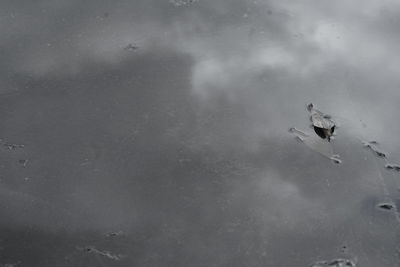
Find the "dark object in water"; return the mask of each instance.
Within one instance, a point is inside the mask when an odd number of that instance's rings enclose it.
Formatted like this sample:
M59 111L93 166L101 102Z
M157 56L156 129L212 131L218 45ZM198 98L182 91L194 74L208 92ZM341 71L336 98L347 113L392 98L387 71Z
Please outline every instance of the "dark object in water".
M392 169L390 170L400 171L400 165L387 163L385 166L386 169Z
M375 151L376 154L380 157L386 158L384 157L386 157L385 153L379 151Z
M318 127L314 126L313 128L314 128L315 133L323 139L326 139L327 136L326 136L323 128Z
M137 50L139 47L135 45L130 43L130 44L127 45L124 49L124 50L129 51L127 50L133 51Z
M332 136L333 136L335 129L335 123L331 120L331 116L327 115L316 109L314 107L312 103L311 103L307 106L307 110L311 113L310 121L311 120L314 130L318 136L329 141L330 141Z
M315 127L313 127L316 134L323 139L326 139L327 137L325 130L326 132L326 130L322 128L314 126Z
M315 126L313 126L314 130L317 135L323 139L328 139L326 140L330 141L330 137L332 136L334 132L335 126L334 126L330 129L331 130L322 128Z
M396 206L392 203L381 203L377 205L378 208L383 209L389 211L393 210L395 207Z

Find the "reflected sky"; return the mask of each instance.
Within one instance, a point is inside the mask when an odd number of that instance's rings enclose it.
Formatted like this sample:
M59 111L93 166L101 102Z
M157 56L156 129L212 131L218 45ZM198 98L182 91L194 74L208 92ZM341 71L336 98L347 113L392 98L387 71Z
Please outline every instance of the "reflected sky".
M144 0L103 2L89 1L1 1L0 6L0 160L0 264L17 264L23 266L305 266L337 259L353 260L358 266L399 266L399 220L397 209L388 211L377 208L380 203L399 203L399 172L385 169L387 163L400 164L398 140L400 126L396 125L400 81L397 48L400 4L395 1L285 1ZM314 135L306 106L311 102L324 113L330 114L338 126L337 135L331 144L334 152L340 155L341 164L335 164L297 140L288 130L293 126ZM361 142L378 140L377 149L387 154L387 159L380 158ZM109 236L110 231L122 234Z

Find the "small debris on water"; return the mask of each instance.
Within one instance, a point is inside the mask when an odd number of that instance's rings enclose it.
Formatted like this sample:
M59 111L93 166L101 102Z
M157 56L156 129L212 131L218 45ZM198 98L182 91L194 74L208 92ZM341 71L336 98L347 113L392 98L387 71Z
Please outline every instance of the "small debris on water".
M22 167L26 167L26 166L29 160L27 159L20 159L18 162L22 165L24 166Z
M127 45L124 49L124 50L129 51L135 51L140 48L138 46L131 43Z
M386 158L384 157L386 157L385 153L379 151L375 151L376 154L380 157Z
M11 263L0 264L0 267L14 267L20 264L21 262L22 261L17 261L19 262Z
M340 259L336 259L329 261L320 261L312 265L311 267L356 267L356 263L353 261L349 259L342 259L338 258Z
M124 234L123 231L120 231L116 232L111 232L104 234L108 237L112 237L121 236Z
M328 139L326 140L330 141L334 133L336 125L335 124L331 119L331 116L323 113L315 108L313 104L311 102L307 107L307 108L311 115L310 117L314 130L317 135L323 139Z
M194 4L192 3L199 1L197 0L170 0L169 2L173 5L177 7L185 6L190 4Z
M104 12L102 15L98 15L97 14L96 19L103 20L104 20L108 18L110 14L108 12Z
M388 169L398 171L400 171L400 165L396 164L387 163L386 165L385 163L385 168Z
M110 259L113 260L119 261L120 260L124 257L122 256L124 255L114 254L108 251L102 251L97 249L93 246L88 246L81 248L82 247L77 247L78 250L83 251L88 253L92 253L100 255Z
M342 162L339 157L339 155L335 155L329 158L333 161L333 162L337 164L341 164Z
M7 143L3 144L3 146L10 150L14 150L18 148L24 148L24 145L22 144L14 144Z
M368 148L374 152L377 156L384 158L386 158L386 153L383 152L379 150L376 146L378 143L376 141L372 141L366 142L368 141L363 141L363 146Z
M87 158L85 159L84 160L81 164L80 162L80 166L84 166L90 164L90 162L88 158Z
M386 203L379 203L377 206L378 208L383 209L389 211L393 210L394 208L395 210L395 204L393 203L388 202Z

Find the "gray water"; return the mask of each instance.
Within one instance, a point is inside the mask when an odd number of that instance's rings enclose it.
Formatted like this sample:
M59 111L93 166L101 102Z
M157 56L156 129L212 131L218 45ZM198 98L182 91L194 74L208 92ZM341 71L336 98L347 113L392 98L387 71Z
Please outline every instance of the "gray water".
M400 5L395 1L307 1L187 0L83 1L67 0L13 1L3 0L0 6L0 266L228 266L354 266L373 267L400 266L399 238L400 173L393 167L400 163L399 136L400 63L398 51ZM320 110L330 115L337 126L335 138L330 142L320 139L313 131L306 106L311 102ZM310 135L312 141L300 142L289 130L294 126ZM334 154L341 155L339 165L328 158Z

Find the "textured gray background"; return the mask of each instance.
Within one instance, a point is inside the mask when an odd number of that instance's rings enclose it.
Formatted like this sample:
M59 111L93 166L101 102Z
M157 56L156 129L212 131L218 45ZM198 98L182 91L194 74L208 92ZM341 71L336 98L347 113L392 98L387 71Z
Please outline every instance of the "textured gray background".
M17 264L23 266L309 266L318 261L342 258L354 260L360 266L399 266L399 221L396 213L376 209L380 201L399 201L399 173L384 170L385 162L363 147L360 140L378 140L392 163L400 163L399 138L400 61L399 48L400 4L396 1L287 1L209 0L187 1L151 0L119 1L73 1L4 1L0 2L0 192L0 264ZM296 140L287 130L294 126L312 133L306 106L310 102L332 116L340 126L333 147L344 163L336 165ZM81 251L84 246L93 246L100 251L124 255L119 261L94 252ZM25 145L10 150L6 143ZM137 45L137 50L123 49L130 44ZM110 232L121 232L113 238L106 235Z

